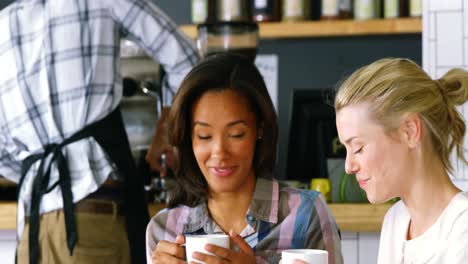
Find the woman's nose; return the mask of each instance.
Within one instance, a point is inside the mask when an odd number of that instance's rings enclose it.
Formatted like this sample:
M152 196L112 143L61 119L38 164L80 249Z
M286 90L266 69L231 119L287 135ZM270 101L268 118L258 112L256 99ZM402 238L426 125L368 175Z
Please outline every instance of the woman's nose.
M216 157L216 156L221 157L226 155L227 151L227 144L225 139L220 137L220 138L215 139L212 149L212 155Z
M345 170L347 174L355 174L358 170L358 165L357 163L352 156L348 155L346 157L345 166Z

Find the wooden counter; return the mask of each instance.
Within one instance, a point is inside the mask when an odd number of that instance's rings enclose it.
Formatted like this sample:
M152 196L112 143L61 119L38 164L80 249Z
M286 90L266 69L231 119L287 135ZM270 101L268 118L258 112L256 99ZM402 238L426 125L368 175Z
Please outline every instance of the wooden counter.
M380 232L385 214L388 210L393 204L388 203L379 205L363 204L329 204L329 208L337 223L341 231L354 232Z
M16 228L16 224L17 208L16 202L0 202L0 229L14 229Z
M341 230L341 231L352 232L380 232L381 227L384 215L391 206L391 204L376 205L364 204L329 204L329 207ZM16 202L0 202L0 229L16 229ZM164 204L149 204L149 212L152 217L154 215L160 210L164 208Z
M385 204L380 205L362 204L328 204L329 208L337 223L341 231L352 232L380 232L383 220L385 214L392 205L393 204ZM151 216L155 215L160 210L165 207L159 204L151 204L149 207L149 211Z

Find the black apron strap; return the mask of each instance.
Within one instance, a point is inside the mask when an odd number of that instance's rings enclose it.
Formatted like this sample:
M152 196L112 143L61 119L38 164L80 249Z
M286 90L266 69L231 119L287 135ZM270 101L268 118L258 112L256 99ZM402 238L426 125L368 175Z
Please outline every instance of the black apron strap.
M116 166L124 181L123 185L124 191L124 205L127 221L127 230L131 253L132 263L145 263L145 231L149 218L144 191L143 177L136 175L136 167L131 152L119 107L113 112L103 119L91 124L59 144L50 144L44 147L44 152L30 156L23 161L18 191L18 196L27 173L35 162L40 161L38 170L33 182L30 213L29 249L30 257L30 263L37 264L39 257L38 245L39 233L39 219L40 203L43 196L59 184L62 192L67 239L67 245L71 256L73 253L73 249L77 241L76 221L74 213L73 195L71 189L71 179L67 162L61 149L69 144L88 137L94 137L109 156L111 160ZM59 171L59 180L49 188L50 173L51 165L55 162ZM46 169L46 160L52 156Z
M146 263L145 244L145 240L146 227L149 221L149 217L147 201L145 197L144 188L144 180L143 175L138 175L136 165L131 152L130 146L120 111L113 113L110 120L114 125L114 129L99 129L92 134L96 140L106 151L111 159L117 167L119 173L123 176L124 182L123 187L125 215L126 215L127 232L130 246L131 258L133 264Z

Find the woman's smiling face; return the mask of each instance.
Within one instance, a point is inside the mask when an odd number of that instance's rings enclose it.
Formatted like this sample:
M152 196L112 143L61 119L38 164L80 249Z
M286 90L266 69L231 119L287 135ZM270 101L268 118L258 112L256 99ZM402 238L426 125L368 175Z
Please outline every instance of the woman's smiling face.
M194 104L192 110L192 146L194 155L198 165L208 184L210 192L220 193L225 192L237 192L255 183L255 175L253 166L253 162L257 138L257 122L255 114L251 110L248 100L230 88L219 91L209 91L203 94Z
M406 177L410 167L411 159L409 155L409 148L400 140L398 140L398 133L389 134L385 132L383 126L379 125L371 118L370 107L368 103L353 104L342 108L336 115L336 122L338 133L340 140L345 146L347 151L345 167L348 174L355 174L361 188L366 192L368 200L372 203L381 203L400 195L400 191L407 181Z

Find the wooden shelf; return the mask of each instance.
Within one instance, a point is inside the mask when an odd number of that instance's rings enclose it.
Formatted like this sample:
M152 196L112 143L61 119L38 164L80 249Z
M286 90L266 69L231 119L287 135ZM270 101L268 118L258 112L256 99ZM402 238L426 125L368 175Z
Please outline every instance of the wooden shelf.
M385 19L365 20L361 21L355 20L334 20L316 21L294 22L260 23L260 38L265 39L290 38L324 37L339 36L377 35L390 34L415 34L422 32L422 20L419 18L403 18L399 19ZM195 38L197 34L197 29L195 25L181 25L182 31L192 38Z

